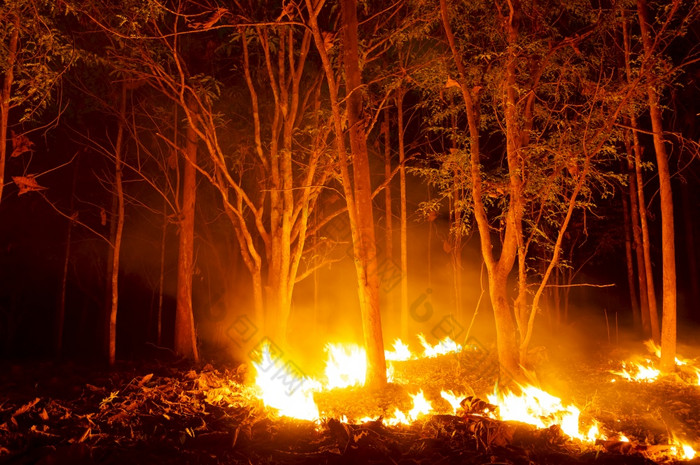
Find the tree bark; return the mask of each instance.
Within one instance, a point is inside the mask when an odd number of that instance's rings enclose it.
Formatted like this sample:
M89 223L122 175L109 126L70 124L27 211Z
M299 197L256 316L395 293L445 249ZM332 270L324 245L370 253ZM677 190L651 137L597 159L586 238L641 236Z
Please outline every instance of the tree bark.
M192 303L192 279L194 268L194 237L195 215L196 185L197 137L192 126L188 125L186 132L186 139L184 151L182 202L180 210L179 239L177 278L177 293L175 323L175 339L174 348L177 353L184 357L198 361L199 355L197 346Z
M624 229L625 258L627 273L628 288L633 319L634 328L638 328L640 324L640 310L638 296L634 279L635 271L633 256L632 252L633 248L631 228L633 228L630 215L630 207L626 192L622 191L622 202Z
M127 86L124 82L122 86L121 99L119 113L119 122L117 138L115 146L115 173L116 219L116 225L112 250L110 287L111 289L111 303L109 315L108 336L108 360L110 365L114 365L116 358L116 339L118 304L118 285L120 261L120 253L124 223L125 210L122 178L123 162L124 128L126 117Z
M313 38L321 59L329 91L335 140L338 157L338 166L341 173L343 192L347 203L357 275L365 343L368 359L367 379L372 386L381 387L386 384L386 363L384 357L381 323L378 305L378 280L376 266L376 251L373 257L364 246L364 242L367 238L360 231L367 233L366 222L367 218L359 219L359 211L362 210L364 216L368 213L366 209L357 207L356 197L359 189L353 188L349 172L338 89L336 85L336 76L324 43L317 17L325 1L305 0L309 16L309 25L313 33ZM357 28L356 5L353 0L344 0L342 5L345 21L345 49L355 49L349 51L350 73L346 68L346 82L347 90L350 95L347 100L349 126L355 130L354 143L361 145L364 139L357 140L358 124L357 117L359 89L351 84L360 78L357 60ZM368 175L368 160L365 144L364 161L360 160L361 169L355 164L355 176L364 172ZM350 96L354 96L352 103L354 121L350 121ZM353 149L356 163L364 154ZM371 299L371 291L375 291L375 300ZM370 267L374 259L374 270ZM376 250L373 242L369 245ZM371 307L372 303L376 303L377 307ZM364 193L369 194L371 207L371 193ZM365 182L369 184L368 176Z
M686 259L688 267L688 284L691 290L690 299L691 302L700 302L700 273L698 269L697 256L697 252L695 244L694 223L693 219L696 212L688 182L682 184L681 195L682 199L684 231L686 251Z
M646 319L644 312L644 305L642 305L642 323L645 336L651 335L655 342L659 341L659 331L658 314L651 260L650 243L645 198L643 189L644 185L641 167L642 151L637 130L638 126L636 117L633 113L630 117L630 125L632 129L632 146L634 154L634 164L636 188L636 198L639 209L639 223L641 227L641 237L643 257L643 268L638 254L638 261L639 271L644 273L646 296L641 298L642 304L646 298L647 306ZM631 84L633 79L631 70L630 39L627 22L624 15L624 9L621 10L623 17L622 23L626 74L628 83ZM640 276L640 293L642 292Z
M660 200L662 231L662 276L663 308L661 343L661 370L668 372L675 370L676 341L676 277L675 254L674 220L671 178L663 130L662 118L658 95L654 86L647 86L647 93L660 186ZM647 62L651 61L655 52L653 48L646 4L645 0L637 0L637 10L639 18L641 36Z
M384 139L384 174L386 186L384 190L385 220L385 259L389 262L393 262L393 221L391 181L392 175L391 150L390 116L389 109L385 107L383 111L384 120L382 126L382 131ZM394 301L392 297L393 293L388 292L385 302L385 312L391 315L394 313Z
M10 100L14 78L14 68L17 56L20 20L19 16L15 15L13 30L7 52L7 69L4 74L2 94L0 94L0 202L2 198L4 183L5 167L7 155L7 144L8 140L7 136L9 121Z
M406 180L405 157L405 134L403 108L403 99L405 94L402 88L399 88L396 99L397 103L397 119L399 151L400 213L400 257L401 287L400 291L401 295L401 334L405 341L409 336L409 320L408 285L407 218L407 195Z
M343 59L347 96L347 111L350 145L353 155L353 171L357 232L357 241L354 241L355 263L358 277L360 304L362 314L363 328L368 361L367 380L377 388L386 385L386 369L379 302L379 276L377 270L377 261L372 200L372 190L362 100L363 88L359 60L357 4L355 0L342 0L342 11L344 20L343 43Z
M517 240L516 235L517 223L520 219L518 208L518 178L514 170L510 175L510 201L506 216L506 224L500 258L495 260L488 218L483 199L481 172L478 114L478 109L475 100L464 79L468 74L457 47L447 8L446 0L440 0L441 17L444 30L456 65L460 76L460 87L464 102L470 136L470 158L469 163L472 186L472 198L474 205L474 214L479 232L482 254L488 273L489 291L494 313L497 337L496 341L500 367L500 375L502 379L513 379L517 381L523 381L525 377L519 362L519 354L516 329L513 313L508 302L507 289L507 277L512 269L517 252ZM508 165L510 169L515 170L513 147L508 148ZM508 144L514 143L512 135L507 134Z
M62 275L61 291L58 312L56 320L56 329L55 352L56 357L60 357L63 350L63 338L65 319L66 298L67 290L68 271L71 253L71 249L73 222L73 218L71 218L67 226L66 245ZM75 192L77 183L78 169L77 160L74 169L70 205L70 211L73 215L75 200Z
M628 140L626 140L627 159L627 166L629 185L629 198L630 218L634 252L635 252L638 286L640 326L643 332L650 331L650 314L646 275L646 267L644 257L644 250L640 220L640 207L636 173L635 168L635 156L633 144Z

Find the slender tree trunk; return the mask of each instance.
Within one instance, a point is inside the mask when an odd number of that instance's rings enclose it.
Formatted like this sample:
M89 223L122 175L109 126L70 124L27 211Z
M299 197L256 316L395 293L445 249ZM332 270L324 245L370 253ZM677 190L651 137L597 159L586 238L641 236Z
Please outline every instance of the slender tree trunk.
M343 0L342 7L344 20L344 56L347 93L347 112L351 145L354 156L354 174L356 183L353 189L350 178L338 90L336 86L336 76L326 49L318 22L318 15L323 2L314 3L310 0L305 0L309 14L309 25L312 31L315 44L321 58L329 90L336 147L338 154L343 190L348 207L357 275L366 351L368 359L367 378L373 386L380 387L386 385L386 364L384 355L378 294L379 290L372 218L371 189L369 174L369 163L364 132L360 118L362 108L358 51L356 2L352 0Z
M700 302L700 274L698 269L697 256L697 251L695 245L695 238L693 217L697 210L694 205L688 183L682 184L681 196L682 196L684 230L685 237L686 253L686 257L688 268L688 282L691 292L691 302Z
M404 138L405 134L403 110L403 100L405 92L399 87L396 98L397 104L397 115L399 154L400 212L400 239L401 295L401 334L404 339L408 338L409 324L408 282L407 221L407 195L406 180L405 157L405 142Z
M630 117L630 125L632 129L632 145L634 153L634 164L638 206L639 206L639 222L641 226L642 242L646 288L646 298L648 306L647 319L648 325L644 324L644 315L642 315L643 328L645 336L651 336L657 343L660 337L657 306L651 261L650 243L645 198L643 189L644 185L641 167L642 151L637 130L638 126L636 117L633 113ZM622 23L626 74L628 83L632 83L630 40L627 22L625 18L625 10L621 9L623 19Z
M158 346L162 346L162 323L163 309L164 287L165 261L167 230L168 220L166 208L167 208L167 204L164 199L163 212L163 223L160 248L160 263L159 276L158 299L158 303L156 327L156 341Z
M68 222L66 238L66 246L64 258L63 271L59 307L56 322L56 329L55 352L56 357L60 357L63 350L63 338L65 319L65 315L68 271L71 253L71 249L73 222L73 217ZM77 183L78 169L77 160L74 169L70 205L70 211L73 215L75 200L75 192Z
M622 202L624 227L625 241L625 254L627 269L628 288L630 297L630 303L632 310L633 322L636 329L640 324L640 309L636 289L634 275L635 274L632 250L632 235L631 230L633 226L631 223L629 202L626 192L622 192Z
M116 208L116 225L112 252L111 267L111 278L110 282L111 294L111 303L109 315L108 350L108 359L110 365L114 365L116 358L116 339L118 304L118 283L120 263L120 253L124 223L125 209L122 177L124 150L124 126L126 119L126 106L127 94L126 83L122 83L122 89L119 116L119 124L117 138L115 146L115 174Z
M676 343L676 277L675 254L674 221L671 179L663 130L662 118L658 95L654 86L648 86L647 92L659 178L660 188L660 200L662 231L662 253L663 271L662 276L663 308L661 343L661 370L668 372L673 371L675 367ZM641 35L647 61L651 59L654 53L652 42L647 9L645 0L637 0L637 8L639 19Z
M454 307L454 313L458 319L466 320L466 315L463 315L463 308L462 287L463 277L462 254L462 213L461 204L463 200L463 184L464 182L462 169L456 162L453 174L453 184L451 204L451 215L452 219L451 230L447 236L451 238L450 243L451 248L450 252L453 275L453 288L455 300ZM452 115L451 122L453 131L457 132L457 125L456 116ZM457 148L456 143L453 141L452 148L455 153Z
M357 243L354 247L360 292L360 300L366 349L368 358L368 370L367 377L374 386L381 387L386 384L386 369L379 303L379 276L377 270L377 262L372 201L372 191L369 162L364 125L362 95L362 80L359 65L359 55L357 5L356 0L342 0L342 10L344 19L343 58L347 91L347 110L350 144L353 155L353 169L357 230Z
M2 93L0 96L0 202L2 199L7 151L8 134L10 102L12 87L14 80L14 68L16 61L18 46L20 20L19 16L15 16L14 27L7 52L7 60L6 62L7 68L4 74Z
M643 332L650 331L649 305L644 254L644 247L642 241L642 234L640 220L640 209L639 198L635 168L635 158L633 144L628 140L626 140L629 188L629 201L631 224L631 230L636 261L637 277L638 281L640 324Z
M194 268L194 236L196 189L197 138L194 130L189 124L186 133L186 145L184 151L184 160L182 198L180 215L176 311L175 320L175 351L182 356L198 361L199 357L196 339L192 301L192 279Z
M459 84L463 98L468 122L470 145L469 175L472 183L472 198L474 205L474 214L479 232L482 254L488 273L489 289L496 327L498 352L501 379L511 378L517 381L523 381L525 377L519 362L519 354L516 329L513 313L508 302L507 289L508 276L512 269L517 253L518 241L516 237L517 224L520 220L518 200L518 180L514 158L515 154L512 145L508 149L508 166L514 171L510 173L510 202L506 217L506 227L503 237L500 257L496 261L491 235L491 229L483 199L483 192L481 175L480 150L478 115L479 110L469 86L464 81L468 73L457 48L454 33L451 27L446 0L440 0L440 8L443 27L456 65L459 72ZM513 57L509 56L510 75L512 75ZM508 144L514 144L513 134L508 134ZM512 86L505 84L505 87L513 91Z
M388 108L384 108L383 112L384 120L382 126L382 130L384 138L384 173L386 186L384 190L385 218L385 258L389 263L393 262L393 222L391 180L392 174L391 151L390 116ZM385 301L386 307L385 306L386 313L392 315L394 312L394 301L392 297L393 293L389 292Z
M500 271L488 271L489 291L494 313L497 338L497 349L499 361L501 366L500 375L501 382L507 383L507 380L522 381L522 374L519 356L519 349L516 336L517 330L507 292L508 286L507 274Z
M636 129L637 127L636 119L632 118L632 127L634 128L633 141L635 156L635 174L637 186L637 196L639 204L639 216L641 227L645 277L647 293L649 328L645 331L647 336L651 336L654 341L658 342L660 339L660 335L657 304L651 257L651 242L648 224L648 219L644 189L644 182L641 164L641 147Z

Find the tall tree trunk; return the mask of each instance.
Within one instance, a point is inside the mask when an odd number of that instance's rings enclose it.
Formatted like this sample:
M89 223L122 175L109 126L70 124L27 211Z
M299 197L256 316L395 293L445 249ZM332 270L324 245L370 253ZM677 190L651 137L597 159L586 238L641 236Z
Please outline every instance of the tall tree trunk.
M65 319L65 315L68 271L71 253L71 249L73 222L73 216L68 222L66 238L66 246L63 265L61 290L58 313L56 319L56 329L55 352L56 357L60 357L63 350L63 338ZM78 169L77 160L74 169L70 203L70 212L74 216L75 192L77 183Z
M648 306L647 319L648 324L645 325L644 313L642 317L643 329L645 336L651 335L655 341L659 342L659 327L657 306L651 261L650 242L647 217L643 177L641 169L642 150L639 140L636 117L633 113L630 117L630 125L632 129L632 145L634 153L634 160L635 178L637 190L637 198L639 209L639 223L641 227L644 264L643 268L645 275L646 298ZM630 37L624 9L621 9L625 60L627 81L631 84L633 80L631 68Z
M409 313L408 292L408 274L407 229L407 197L406 180L405 157L405 133L403 109L403 100L405 93L403 89L399 88L397 92L397 114L399 157L400 208L400 257L401 279L401 334L404 339L408 338L409 325L408 318Z
M686 256L689 277L688 284L690 286L691 296L690 302L700 302L700 273L698 269L697 256L697 251L695 245L694 223L693 219L696 212L688 182L682 184L682 188L681 192L683 211L684 232L685 236Z
M11 99L12 87L14 80L14 68L17 56L18 44L20 21L20 17L16 14L13 26L13 30L7 52L6 70L4 76L2 91L0 95L0 202L2 198L4 183L5 167L7 155L7 144L8 140L7 136L9 121L10 99Z
M635 153L633 145L630 140L626 140L627 160L627 166L629 185L629 201L631 224L631 229L636 260L637 277L638 281L640 323L642 332L650 331L650 319L649 300L647 287L646 268L644 257L644 248L642 238L642 232L640 220L640 214L639 191L637 185L637 178L635 168Z
M625 253L627 273L628 288L630 297L630 304L632 308L633 323L635 328L638 328L640 324L640 310L638 296L636 290L634 275L635 275L634 263L632 251L632 235L631 230L633 226L631 222L629 201L627 197L627 193L623 191L621 196L622 200L624 231Z
M390 114L388 108L384 108L383 112L384 120L382 125L382 129L384 140L384 173L386 186L384 190L385 218L385 258L389 263L393 262L393 222L391 181L392 174L391 151ZM394 312L394 301L392 297L392 293L388 291L385 303L385 309L386 313L392 315Z
M126 111L127 89L126 83L122 83L122 89L119 116L119 122L117 138L115 146L115 171L116 219L113 219L116 223L112 250L110 287L111 291L111 303L109 315L108 346L108 359L110 365L114 365L116 358L116 339L118 304L118 284L120 261L120 253L124 223L125 210L122 177L123 164L124 128L126 120Z
M673 202L670 171L668 161L668 156L665 145L661 112L658 95L654 86L647 86L647 92L659 178L660 188L660 200L662 231L662 253L663 271L662 275L663 309L661 343L661 370L668 372L673 371L675 367L676 343L676 280ZM651 60L655 52L653 48L646 4L645 0L637 0L637 10L639 18L641 35L647 63Z
M462 254L462 217L463 185L464 181L462 168L455 162L453 174L453 185L450 211L452 222L448 237L450 237L450 252L453 277L453 288L455 301L454 306L454 313L456 318L466 321L466 315L463 315L463 308L462 287L463 277ZM452 115L451 120L452 130L456 132L457 128L456 116ZM457 148L456 141L453 141L452 148L455 154Z
M350 144L353 155L353 170L357 233L357 240L354 246L356 268L358 276L360 301L366 350L368 359L367 379L378 388L386 385L386 369L379 303L379 276L377 270L377 262L372 200L372 191L369 161L364 124L362 96L362 81L359 60L357 5L356 0L342 0L342 11L344 19L343 42L343 58L347 95L347 112Z
M196 185L197 139L195 131L189 124L186 133L186 145L184 151L183 186L182 191L182 203L180 211L178 265L176 314L175 319L175 351L182 356L197 361L199 360L192 304L192 279L194 268L194 240Z
M648 322L649 326L645 330L646 336L651 336L654 341L658 342L660 339L659 322L652 263L651 258L651 242L648 224L648 217L644 192L644 180L642 170L641 147L637 131L637 125L636 118L631 118L633 130L633 143L635 155L635 173L637 189L637 197L639 204L639 218L641 226L642 240L642 247L647 294L648 312Z
M357 26L356 5L355 0L343 0L342 7L345 21L344 28L345 70L347 93L347 112L351 135L351 144L359 145L357 151L353 145L355 160L354 171L356 184L360 175L363 189L353 188L350 178L338 89L336 85L336 75L327 52L318 22L318 15L324 3L320 1L305 0L309 17L309 25L313 33L313 38L321 59L329 90L339 169L341 173L343 191L348 207L348 213L353 243L365 342L368 359L367 378L372 385L379 387L386 385L386 364L384 356L380 314L378 304L378 280L376 264L376 247L374 243L371 203L371 192L364 192L370 188L367 150L361 151L364 142L363 129L358 124L362 106L360 90L360 76L358 62ZM364 195L362 208L358 204L357 194ZM371 227L373 232L368 238Z
M517 252L517 222L520 221L517 188L518 181L513 158L515 154L510 146L508 164L512 170L510 188L511 197L506 217L506 225L499 260L495 258L489 221L483 199L483 192L481 174L479 129L478 114L479 110L472 92L465 80L468 73L457 48L454 33L451 27L446 0L440 0L441 17L444 30L456 65L460 75L459 85L463 97L468 124L470 141L469 175L472 183L472 198L474 205L474 214L479 232L482 256L488 272L489 290L495 319L497 338L497 347L501 379L511 378L517 381L524 381L524 373L520 365L516 328L513 314L508 301L507 288L508 276L512 269ZM513 143L512 135L509 133L509 144Z
M162 345L162 327L163 309L164 287L165 263L165 256L168 220L167 210L167 202L164 197L163 206L163 222L161 239L160 250L159 286L158 287L158 302L156 328L156 342L159 347Z

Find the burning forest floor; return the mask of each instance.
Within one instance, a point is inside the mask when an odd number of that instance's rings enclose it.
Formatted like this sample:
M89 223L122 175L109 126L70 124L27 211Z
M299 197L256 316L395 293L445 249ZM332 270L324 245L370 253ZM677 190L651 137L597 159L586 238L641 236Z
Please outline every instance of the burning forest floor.
M683 456L679 440L697 448L700 443L700 386L683 372L648 382L631 381L611 372L621 368L621 361L634 358L629 350L603 348L584 357L565 350L542 358L537 371L541 388L562 397L562 404L578 406L582 424L598 423L598 439L587 442L569 438L558 426L542 427L494 418L487 413L495 407L488 400L496 381L494 370L483 370L495 361L477 357L466 348L462 352L393 363L393 382L384 392L372 392L368 388L352 387L316 393L314 397L323 420L315 422L282 417L263 403L251 381L255 374L246 364L237 367L138 365L123 365L109 372L68 365L5 365L0 369L0 462L18 464L45 464L195 463L200 464L272 463L289 464L315 463L476 464L632 464L677 462L689 456ZM412 406L417 409L417 391L433 410L411 418ZM391 425L387 421L397 410L411 417L407 422ZM441 391L454 392L461 406L454 409ZM367 417L373 420L346 420Z

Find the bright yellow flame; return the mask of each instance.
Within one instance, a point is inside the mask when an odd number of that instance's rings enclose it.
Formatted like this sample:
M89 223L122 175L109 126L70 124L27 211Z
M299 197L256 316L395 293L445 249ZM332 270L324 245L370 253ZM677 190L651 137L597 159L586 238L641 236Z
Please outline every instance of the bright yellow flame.
M691 460L695 458L696 452L693 447L687 444L681 444L682 452L683 450L682 457L685 460Z
M328 357L326 361L325 371L326 381L324 388L328 389L341 388L352 386L364 385L367 368L367 360L365 349L353 344L332 344L328 343L325 348Z
M273 360L270 354L269 346L265 345L262 349L260 362L253 362L256 372L256 383L261 399L266 406L278 410L279 415L314 421L319 419L319 412L313 398L313 391L320 389L320 384L306 377L300 377L290 365L278 360Z
M412 421L431 412L432 410L432 406L430 402L425 398L422 390L416 394L411 396L414 404L413 408L409 411L408 416Z
M660 370L656 369L653 365L652 360L646 359L643 363L629 362L622 362L622 371L613 371L612 373L620 376L630 381L643 382L651 382L657 379L660 374Z
M393 351L385 350L385 356L386 360L391 361L403 361L408 360L412 358L411 352L409 348L401 339L397 338L393 343Z
M384 423L389 426L394 426L400 424L408 425L415 421L419 418L433 411L432 404L426 399L422 390L417 393L411 395L413 402L413 407L408 413L404 413L397 408L394 412L393 416L384 420Z
M657 358L661 358L661 347L652 340L648 340L644 342L644 343L648 351L654 354ZM675 356L675 365L682 366L687 365L690 361L679 356Z
M540 428L547 428L553 425L557 424L567 436L584 441L593 441L586 435L582 434L579 430L579 422L580 410L573 405L566 406L562 404L561 399L533 386L520 386L522 393L518 394L511 392L496 391L488 397L490 403L498 406L498 416L501 420L510 421L517 421L530 424Z
M688 444L681 441L673 435L672 435L670 443L670 451L674 457L680 460L692 460L696 457L696 452L692 446Z
M427 358L431 358L455 352L461 352L462 346L454 341L450 337L446 337L433 346L426 341L424 334L419 334L418 337L424 349L423 357Z
M599 429L599 425L597 421L594 421L593 425L589 429L585 436L585 442L594 442L598 439L603 439L603 440L607 439L605 435L601 434Z
M458 410L461 406L461 400L465 396L456 395L451 391L446 391L442 390L441 393L441 397L447 401L450 405L453 411L453 414L456 414Z

